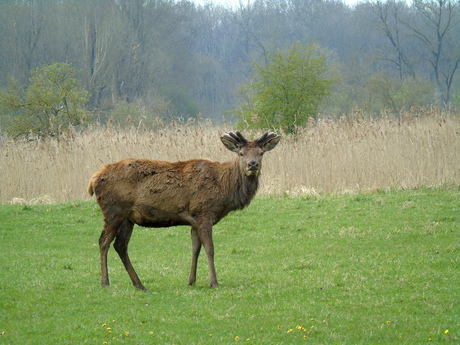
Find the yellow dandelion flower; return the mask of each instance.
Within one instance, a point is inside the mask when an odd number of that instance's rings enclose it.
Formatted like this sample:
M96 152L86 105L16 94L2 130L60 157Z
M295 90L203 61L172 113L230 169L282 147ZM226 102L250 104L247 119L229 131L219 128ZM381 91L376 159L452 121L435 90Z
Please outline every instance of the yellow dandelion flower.
M304 334L303 339L307 339L307 335L305 335Z
M128 336L131 334L127 331L125 331L125 335Z
M444 333L446 334L450 332L449 331L447 328Z
M103 342L104 345L105 345L109 344L107 342Z
M105 329L108 331L110 331L112 329L109 327Z
M155 333L152 331L147 332L150 334L148 335L153 335Z
M290 329L286 332L289 333L290 333L294 330L292 329Z
M210 334L208 335L211 337L214 335Z
M390 324L392 322L390 321L386 321L387 324Z
M235 336L235 341L238 341L239 340L239 336Z
M104 323L100 326L102 327L106 327L106 323Z

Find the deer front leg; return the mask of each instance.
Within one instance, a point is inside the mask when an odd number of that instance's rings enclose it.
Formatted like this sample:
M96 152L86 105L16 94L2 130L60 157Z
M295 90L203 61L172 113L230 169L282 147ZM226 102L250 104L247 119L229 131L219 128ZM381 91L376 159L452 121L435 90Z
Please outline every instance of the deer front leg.
M201 249L201 241L199 237L197 228L192 226L191 230L192 248L192 260L190 273L188 285L193 285L196 283L196 279L197 265L198 259Z
M214 249L212 237L212 224L205 223L199 226L198 231L199 238L201 242L204 247L208 260L210 280L210 287L217 287L218 285L214 263Z

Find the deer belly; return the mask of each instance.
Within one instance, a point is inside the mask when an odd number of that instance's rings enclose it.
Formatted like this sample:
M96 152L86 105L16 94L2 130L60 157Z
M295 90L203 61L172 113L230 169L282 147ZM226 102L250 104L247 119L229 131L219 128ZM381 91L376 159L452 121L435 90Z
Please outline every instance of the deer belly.
M140 226L157 228L162 227L168 227L182 225L191 225L190 222L179 213L167 212L163 210L148 206L144 207L140 206L141 207L134 207L129 217L132 222Z

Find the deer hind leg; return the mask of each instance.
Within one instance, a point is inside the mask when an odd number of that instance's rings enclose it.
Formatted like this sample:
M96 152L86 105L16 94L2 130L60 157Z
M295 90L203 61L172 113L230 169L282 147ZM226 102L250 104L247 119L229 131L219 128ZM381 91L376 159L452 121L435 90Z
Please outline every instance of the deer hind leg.
M128 245L130 240L134 225L135 224L128 219L126 219L121 225L116 236L114 247L117 252L129 275L131 279L133 284L136 288L141 290L146 291L146 289L141 282L131 263L128 253Z
M197 228L193 227L191 228L192 250L192 260L190 273L188 285L193 285L196 283L196 279L197 265L199 255L201 250L201 245L202 247L201 241L199 237Z
M107 254L110 247L111 242L113 241L116 236L118 230L123 220L119 220L114 222L110 222L105 219L104 229L101 234L99 240L100 252L101 274L101 280L102 286L110 286L109 281L107 263Z

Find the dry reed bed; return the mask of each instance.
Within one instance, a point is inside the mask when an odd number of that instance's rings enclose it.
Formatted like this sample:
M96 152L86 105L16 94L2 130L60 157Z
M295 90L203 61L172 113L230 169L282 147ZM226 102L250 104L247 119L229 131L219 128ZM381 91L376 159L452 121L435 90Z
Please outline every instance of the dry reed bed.
M413 188L423 186L460 185L460 121L458 117L446 117L430 116L400 123L388 120L363 121L345 119L339 122L323 121L302 130L296 135L283 135L283 139L275 150L265 155L260 194L271 195L334 192L355 192L389 188ZM92 174L104 164L130 157L148 158L173 161L200 158L223 161L234 159L234 154L224 148L219 139L220 134L230 129L204 124L168 128L153 132L138 132L134 130L117 130L113 128L96 129L71 137L41 141L4 141L0 143L0 169L2 173L0 184L0 202L58 202L89 199L86 193L87 183ZM248 138L260 134L242 131Z
M358 192L392 188L404 189L428 186L460 185L460 122L458 118L437 118L414 119L401 123L387 120L367 121L357 121L323 122L305 130L297 137L291 136L286 138L280 156L275 157L283 167L273 181L271 193L276 193L284 190L290 193L341 192ZM281 191L277 186L282 186Z

